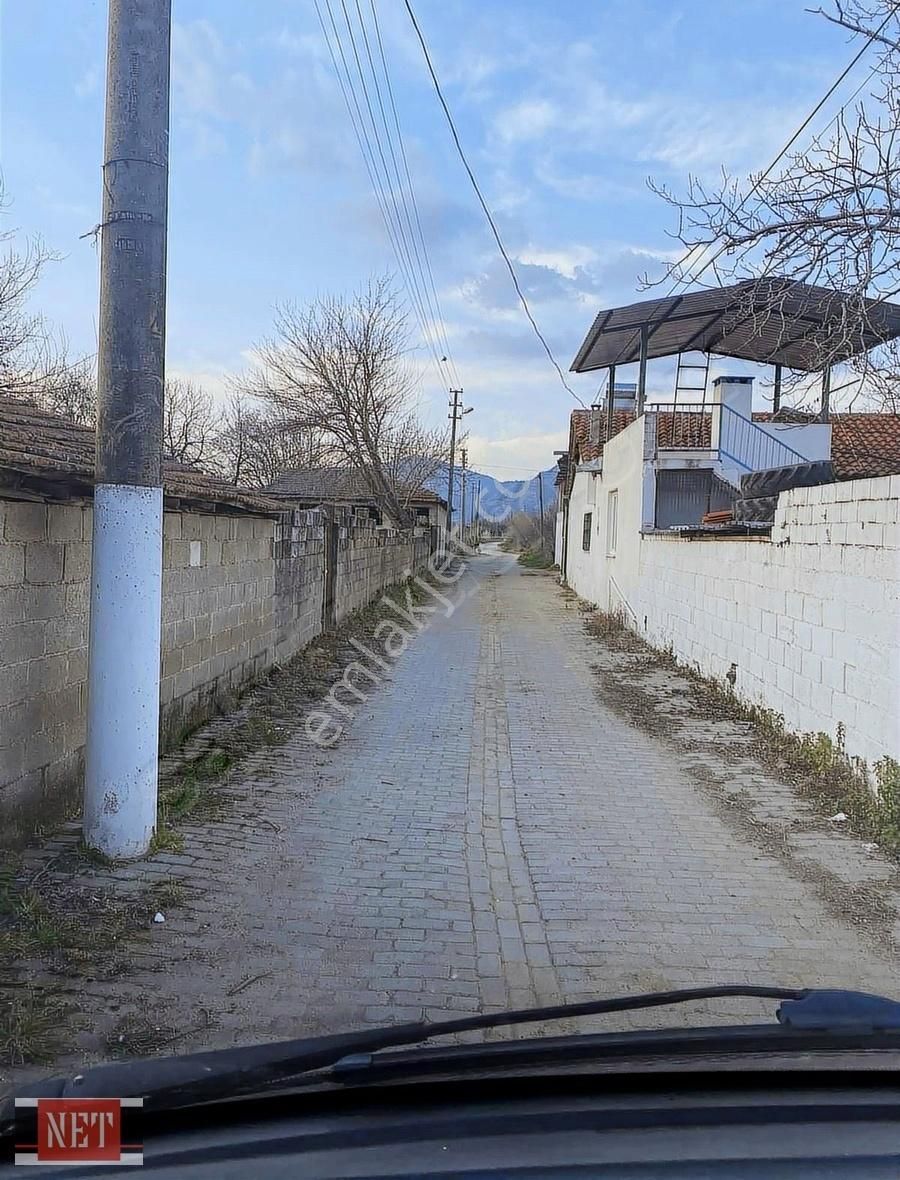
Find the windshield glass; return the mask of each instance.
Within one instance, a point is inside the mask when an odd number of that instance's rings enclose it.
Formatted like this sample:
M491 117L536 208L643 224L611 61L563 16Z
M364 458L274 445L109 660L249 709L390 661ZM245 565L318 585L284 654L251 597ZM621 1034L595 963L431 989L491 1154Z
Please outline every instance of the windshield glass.
M477 4L247 5L240 0L126 1L8 0L3 13L4 130L0 236L0 1084L6 1089L99 1063L718 984L896 993L900 928L900 437L895 214L900 19L893 1L703 5L486 0ZM737 995L471 1034L473 1038L772 1022L772 999Z

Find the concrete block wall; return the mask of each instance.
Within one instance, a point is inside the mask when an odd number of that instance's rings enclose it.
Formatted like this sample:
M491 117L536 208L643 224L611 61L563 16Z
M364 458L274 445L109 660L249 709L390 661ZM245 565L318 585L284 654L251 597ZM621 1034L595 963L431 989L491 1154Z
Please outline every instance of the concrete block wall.
M174 741L180 731L208 717L230 694L258 676L274 659L275 627L275 519L245 515L205 515L189 512L168 512L164 520L161 703L164 744Z
M275 628L273 662L283 664L322 632L325 577L325 519L318 511L296 510L287 514L278 522L275 532Z
M14 840L23 827L31 831L71 809L75 802L82 772L92 513L90 506L0 501L0 844L5 830Z
M844 728L847 752L872 764L884 755L900 758L900 476L799 489L780 495L771 542L742 540L690 541L661 536L642 537L639 584L635 599L639 630L654 645L665 647L706 674L720 679L733 670L737 694L782 714L789 730L825 733L834 738L839 725Z
M315 511L286 512L281 518L184 512L166 512L164 520L161 697L161 742L165 747L176 741L184 729L202 722L269 667L286 662L322 631L325 575L325 518ZM92 513L90 504L52 504L0 501L0 847L15 845L77 810L80 801L85 733ZM430 531L389 533L350 523L342 529L335 592L337 616L341 620L426 563L430 553Z
M401 533L388 531L363 524L355 524L351 526L341 525L339 537L335 605L335 617L338 622L375 599L386 589L401 582L425 565L430 554L431 542L430 529L419 529Z

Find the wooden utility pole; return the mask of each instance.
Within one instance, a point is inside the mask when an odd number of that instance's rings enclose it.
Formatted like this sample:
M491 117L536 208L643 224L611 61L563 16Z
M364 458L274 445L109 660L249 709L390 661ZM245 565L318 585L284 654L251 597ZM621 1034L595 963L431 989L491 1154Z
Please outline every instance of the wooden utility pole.
M84 812L84 842L112 858L135 858L147 852L157 821L158 746L163 512L162 451L165 339L171 11L170 0L110 0L102 216L97 414Z

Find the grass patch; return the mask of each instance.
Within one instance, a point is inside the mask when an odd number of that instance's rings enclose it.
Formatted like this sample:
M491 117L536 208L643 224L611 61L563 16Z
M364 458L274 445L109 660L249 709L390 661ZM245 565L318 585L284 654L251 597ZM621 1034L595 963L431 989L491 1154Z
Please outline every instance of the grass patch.
M855 835L873 842L894 856L900 855L900 763L886 756L873 765L871 778L865 761L847 756L844 746L844 728L839 723L834 739L825 733L795 733L786 729L783 716L772 710L742 701L730 686L703 675L694 668L680 663L672 652L654 648L626 626L621 615L595 610L586 621L587 631L600 639L612 651L644 655L658 666L670 667L684 678L700 714L750 724L755 734L750 751L770 770L785 778L827 816L843 810ZM643 714L636 719L643 725Z
M216 748L187 763L162 781L159 788L157 829L151 842L151 852L166 850L181 850L183 842L173 825L190 816L202 815L210 816L217 811L222 799L213 786L229 770L234 760L231 753L222 748Z
M0 1063L11 1066L51 1063L63 1047L60 1031L67 1023L68 1006L47 990L31 988L0 999Z
M175 908L183 898L178 882L164 882L129 897L117 896L94 885L87 887L47 880L32 885L16 879L6 869L0 882L0 1065L12 1066L49 1061L64 1048L63 1030L73 1028L72 1008L58 994L63 979L110 979L129 971L133 959L128 951L132 939L148 930L153 913L160 908ZM24 987L20 977L25 973L41 982Z
M520 553L517 560L519 564L527 568L534 569L548 569L553 567L554 563L552 556L539 546L529 546Z
M162 852L181 853L184 849L184 841L183 836L170 826L166 820L158 818L157 826L151 839L148 852L149 856Z

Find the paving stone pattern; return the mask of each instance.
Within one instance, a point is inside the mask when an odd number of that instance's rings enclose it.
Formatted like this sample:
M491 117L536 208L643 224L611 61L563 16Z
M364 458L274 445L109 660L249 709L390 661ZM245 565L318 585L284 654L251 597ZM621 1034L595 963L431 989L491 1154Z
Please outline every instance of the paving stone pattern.
M285 745L250 756L230 783L235 805L227 821L187 828L185 850L125 871L133 876L171 874L184 883L189 904L153 930L132 974L85 988L80 1002L93 1006L93 1025L148 1013L179 1031L179 1049L348 1029L357 1026L714 982L844 985L889 992L895 990L896 956L836 916L813 886L726 823L673 748L633 727L599 701L581 616L548 575L528 575L497 551L471 561L465 603L448 619L439 611L395 666L393 677L359 706L342 742L332 751L317 750L299 729ZM607 1027L758 1017L766 1008L745 1002L618 1019Z

